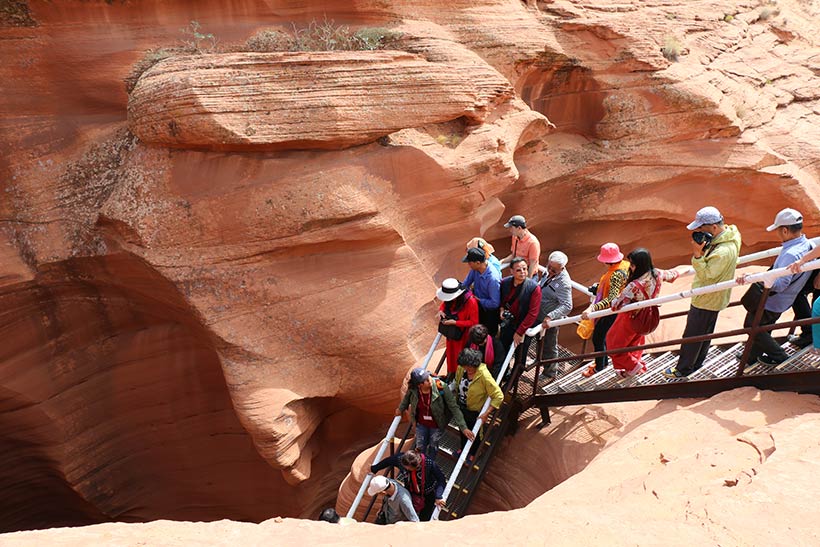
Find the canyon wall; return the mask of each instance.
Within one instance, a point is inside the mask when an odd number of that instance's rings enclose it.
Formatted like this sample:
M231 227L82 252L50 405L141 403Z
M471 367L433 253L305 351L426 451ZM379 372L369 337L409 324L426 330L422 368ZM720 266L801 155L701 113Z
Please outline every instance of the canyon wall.
M599 274L594 252L603 241L650 247L661 267L684 262L689 246L685 224L702 204L716 205L744 232L745 252L772 245L762 227L785 205L802 209L811 235L817 230L820 168L820 56L817 45L818 8L811 1L780 1L776 9L751 2L695 1L680 5L594 2L434 1L281 2L20 0L0 4L0 187L0 330L8 342L0 352L0 438L11 473L0 479L7 506L0 521L3 530L63 524L166 518L262 520L272 515L311 516L333 496L355 455L379 436L406 371L426 350L433 334L434 290L442 278L466 272L458 260L468 239L482 234L506 254L505 216L526 214L546 253L557 247L569 253L573 278L590 283ZM325 19L355 27L386 26L400 35L391 51L261 53L243 51L244 40L262 28L286 29ZM191 20L219 39L219 48L161 60L140 76L132 72L149 49L174 48L191 37Z

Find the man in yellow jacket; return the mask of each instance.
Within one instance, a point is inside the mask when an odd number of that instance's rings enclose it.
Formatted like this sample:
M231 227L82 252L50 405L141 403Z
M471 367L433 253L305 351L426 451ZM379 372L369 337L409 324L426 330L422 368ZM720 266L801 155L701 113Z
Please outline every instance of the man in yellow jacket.
M723 217L717 208L708 205L698 211L693 222L686 227L694 232L691 243L693 251L692 266L696 273L691 288L696 288L734 279L736 266L741 244L741 236L736 226L725 224ZM721 291L692 297L683 338L713 333L719 312L729 306L731 288ZM678 363L664 371L664 375L671 378L678 378L687 376L701 367L709 350L711 341L707 341L683 344L680 351Z

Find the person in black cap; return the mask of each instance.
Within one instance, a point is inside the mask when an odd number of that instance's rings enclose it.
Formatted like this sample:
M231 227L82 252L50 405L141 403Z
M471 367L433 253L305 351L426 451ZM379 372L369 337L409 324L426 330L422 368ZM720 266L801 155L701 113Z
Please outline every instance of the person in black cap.
M410 421L415 424L415 451L425 455L431 460L435 460L440 439L449 421L448 415L452 415L454 422L462 433L472 440L474 435L467 427L462 413L450 388L438 378L433 378L425 368L414 368L411 373L408 384L408 388L400 404L396 410L396 416L400 415L409 408Z
M512 236L511 249L511 254L502 260L502 264L509 263L513 258L520 257L526 259L529 275L533 277L538 275L538 264L541 250L539 241L527 228L525 216L517 215L513 215L503 227L509 228Z
M486 327L491 336L495 336L498 330L500 301L500 290L501 276L499 271L489 265L484 251L476 247L468 250L462 261L468 264L471 270L461 285L468 290L472 288L473 295L477 298L479 307L479 323Z

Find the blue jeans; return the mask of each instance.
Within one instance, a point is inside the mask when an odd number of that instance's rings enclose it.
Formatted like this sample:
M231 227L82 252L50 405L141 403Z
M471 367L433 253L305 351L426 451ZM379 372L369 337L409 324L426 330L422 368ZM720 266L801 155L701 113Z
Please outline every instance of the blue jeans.
M417 451L426 455L431 461L435 461L439 445L443 433L442 429L429 427L416 422L415 441L415 446Z

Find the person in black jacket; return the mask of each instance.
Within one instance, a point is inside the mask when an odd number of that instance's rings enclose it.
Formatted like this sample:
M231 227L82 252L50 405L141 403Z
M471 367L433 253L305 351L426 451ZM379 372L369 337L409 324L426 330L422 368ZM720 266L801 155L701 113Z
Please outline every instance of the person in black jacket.
M428 521L432 515L435 506L444 507L443 491L446 485L446 480L442 471L436 463L423 455L413 451L399 452L392 456L386 458L371 466L370 471L374 473L391 466L399 469L398 479L412 495L420 521ZM419 510L420 501L419 496L423 497L423 507Z
M528 276L527 261L521 258L514 258L510 264L512 275L503 279L501 283L501 328L500 337L505 349L508 350L514 343L522 345L523 349L518 350L525 359L531 338L525 336L525 331L535 325L540 310L541 296L541 288L538 283Z

